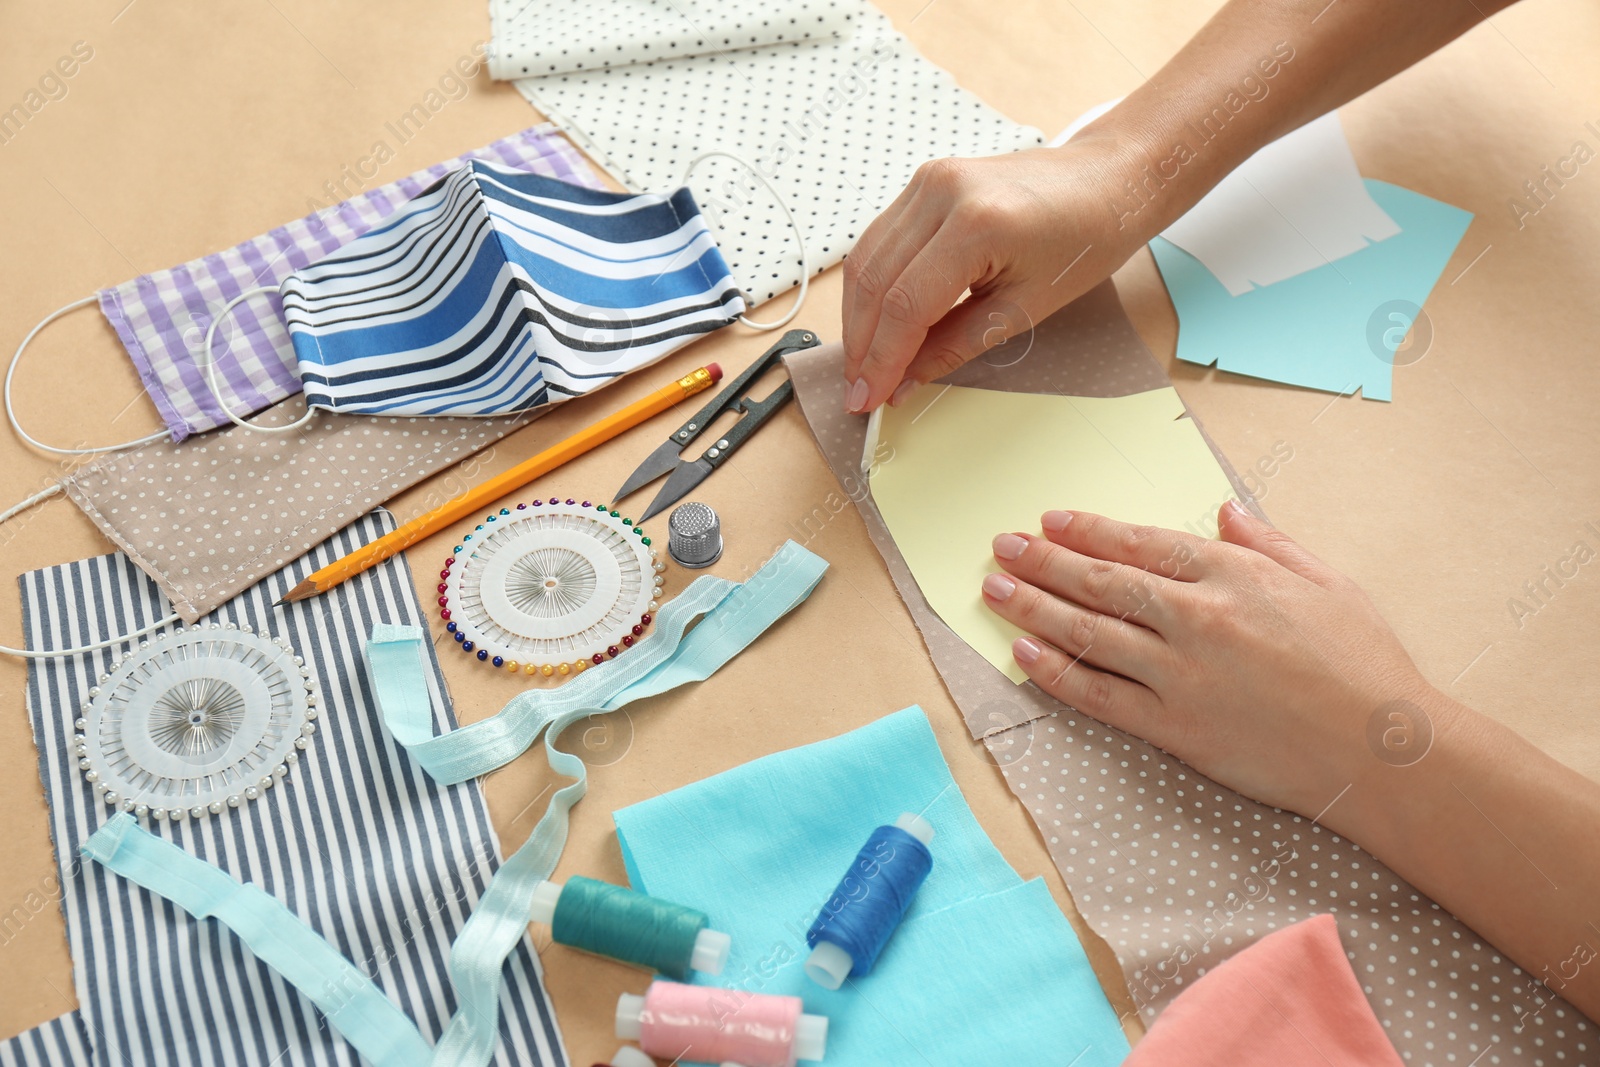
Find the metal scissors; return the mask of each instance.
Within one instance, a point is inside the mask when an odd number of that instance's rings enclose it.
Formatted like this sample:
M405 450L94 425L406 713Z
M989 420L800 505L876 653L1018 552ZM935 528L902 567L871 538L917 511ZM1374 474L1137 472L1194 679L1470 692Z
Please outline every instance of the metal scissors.
M785 353L812 348L821 343L814 331L790 330L759 359L729 383L715 398L660 445L633 472L612 500L618 502L665 474L671 475L638 521L644 522L679 501L708 477L721 463L793 396L793 382L786 380L766 398L755 402L747 397L751 384L777 363ZM682 450L702 434L721 414L728 411L741 411L741 417L695 460L681 459Z

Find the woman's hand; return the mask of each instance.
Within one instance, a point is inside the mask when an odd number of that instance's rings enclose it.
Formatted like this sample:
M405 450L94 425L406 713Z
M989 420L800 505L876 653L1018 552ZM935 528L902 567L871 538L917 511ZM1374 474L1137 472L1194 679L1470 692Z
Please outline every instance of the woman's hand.
M1140 155L1110 133L1096 134L1092 126L1066 146L980 159L941 159L923 165L900 196L869 226L845 262L843 314L848 410L862 412L904 398L914 384L938 378L1011 336L1025 331L1117 270L1157 229L1156 211L1134 213L1124 183L1136 177Z
M982 585L990 609L1036 636L1014 642L1015 659L1041 688L1080 711L1165 749L1219 782L1269 804L1317 817L1347 786L1386 766L1368 748L1368 722L1381 707L1437 709L1432 690L1364 592L1288 538L1231 502L1220 513L1221 542L1172 531L1133 526L1083 512L1049 512L1043 518L1044 537L1004 533L994 540L995 557L1008 574L991 574Z
M1552 759L1515 734L1430 687L1361 589L1282 534L1230 502L1218 516L1222 541L1122 523L1091 514L1059 511L1043 515L1044 537L1004 533L994 540L995 557L1006 573L986 576L982 595L993 610L1036 636L1016 639L1013 653L1033 682L1079 711L1156 744L1215 780L1262 802L1300 813L1357 842L1591 1016L1600 1021L1600 969L1592 907L1600 894L1600 785ZM1390 747L1392 730L1422 729L1412 746Z

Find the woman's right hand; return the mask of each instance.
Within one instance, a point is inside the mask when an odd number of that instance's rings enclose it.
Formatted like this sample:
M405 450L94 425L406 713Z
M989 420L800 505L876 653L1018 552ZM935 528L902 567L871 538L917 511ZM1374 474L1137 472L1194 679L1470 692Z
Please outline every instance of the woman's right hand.
M1140 206L1127 187L1144 165L1131 146L1090 126L1067 145L988 158L935 160L920 167L906 189L867 229L845 262L843 314L848 409L859 413L905 397L913 387L946 374L1012 335L1024 332L1110 275L1159 229L1156 205Z

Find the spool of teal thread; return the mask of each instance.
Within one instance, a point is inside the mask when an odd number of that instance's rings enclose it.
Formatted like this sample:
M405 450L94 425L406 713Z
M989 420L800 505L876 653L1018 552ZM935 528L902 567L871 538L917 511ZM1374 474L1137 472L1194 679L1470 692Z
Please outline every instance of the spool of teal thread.
M547 881L536 887L529 917L550 926L553 939L558 943L606 957L650 968L669 978L684 982L692 969L713 976L721 973L731 942L726 934L710 929L708 917L702 912L594 879L574 876L563 885Z

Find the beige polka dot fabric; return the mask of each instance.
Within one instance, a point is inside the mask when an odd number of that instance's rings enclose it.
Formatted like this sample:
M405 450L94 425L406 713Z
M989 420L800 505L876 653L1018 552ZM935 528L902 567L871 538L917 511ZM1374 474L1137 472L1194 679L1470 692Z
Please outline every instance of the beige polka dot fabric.
M1370 855L1310 820L1258 804L1211 781L1155 747L1074 712L1030 684L1016 686L969 648L931 611L883 524L859 470L866 419L843 413L842 348L834 344L787 358L799 401L827 462L857 506L952 696L1035 821L1083 916L1117 953L1133 996L1147 1021L1204 972L1273 930L1320 913L1335 915L1356 973L1396 1049L1408 1063L1467 1066L1600 1064L1600 1043L1590 1022ZM1109 281L1035 329L1030 343L1016 339L945 380L966 386L1105 396L1123 395L1171 384L1128 323ZM1218 452L1241 496L1244 489Z
M278 435L235 427L195 437L178 446L164 441L103 458L78 470L62 482L65 491L112 541L156 581L182 619L190 623L295 559L382 502L451 465L466 460L543 412L495 418L411 418L323 414L295 433ZM304 413L303 399L294 396L257 421L288 422ZM439 504L483 478L465 467L460 478L443 483Z
M1535 1065L1600 1064L1600 1039L1582 1015L1362 849L1307 819L1261 805L1216 784L1160 750L1059 705L1054 714L984 739L1016 796L1029 808L1084 917L1116 952L1135 1000L1147 1020L1206 971L1271 931L1321 913L1335 915L1353 967L1380 1022L1403 1059L1416 1064Z

